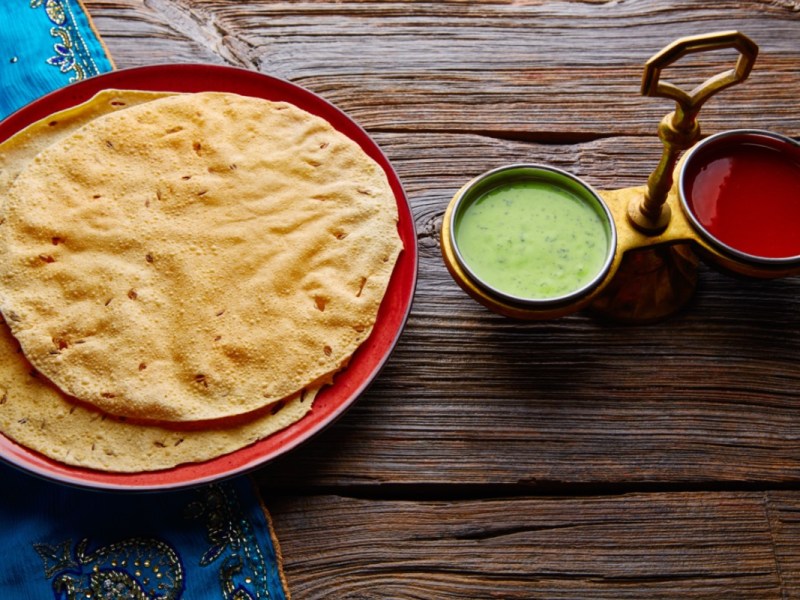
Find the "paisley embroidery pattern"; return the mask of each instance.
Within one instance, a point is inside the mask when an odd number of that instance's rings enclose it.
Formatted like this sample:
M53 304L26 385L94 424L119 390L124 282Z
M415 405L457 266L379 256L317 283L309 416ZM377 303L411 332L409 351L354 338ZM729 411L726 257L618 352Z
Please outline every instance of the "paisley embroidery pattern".
M58 69L65 74L73 72L70 82L79 81L100 72L83 37L76 23L74 14L68 0L30 0L30 7L37 10L43 6L49 20L53 25L49 33L57 40L53 47L56 54L45 61Z
M276 584L275 559L269 544L262 546L250 514L244 511L235 486L212 484L194 491L169 511L174 518L200 521L190 543L182 537L181 557L173 544L150 537L120 535L114 543L92 542L89 536L81 535L78 541L71 539L34 543L33 548L41 559L44 573L56 600L180 600L188 587L202 585L205 595L222 600L273 600L273 593L284 599ZM218 581L218 586L205 584L209 579ZM186 531L186 523L177 525L180 531ZM197 569L208 573L201 577Z
M73 547L70 539L55 545L40 543L33 546L42 559L46 578L51 580L53 593L56 599L77 600L90 599L99 600L177 600L182 596L185 585L184 569L176 552L166 543L151 538L134 538L104 546L89 552L89 539L83 539Z
M210 546L203 555L200 562L201 566L217 565L223 600L264 600L270 597L266 562L253 531L252 525L243 515L236 496L232 488L226 488L216 485L211 485L201 490L201 498L189 506L188 513L189 518L199 518L204 520Z

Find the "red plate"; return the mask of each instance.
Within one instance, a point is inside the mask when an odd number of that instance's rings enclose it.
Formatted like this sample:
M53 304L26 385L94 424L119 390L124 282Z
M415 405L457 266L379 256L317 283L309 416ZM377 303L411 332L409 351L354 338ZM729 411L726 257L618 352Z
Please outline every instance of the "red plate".
M385 155L364 130L339 109L320 97L291 83L252 71L222 66L189 64L185 65L160 65L114 71L73 84L49 94L19 110L0 123L0 142L28 125L53 113L86 101L100 90L113 88L179 92L224 91L276 101L287 101L330 122L335 128L353 140L385 170L396 199L399 215L399 231L404 247L395 268L371 335L353 356L346 370L336 375L334 383L318 395L309 414L291 426L255 444L210 461L184 465L167 470L130 474L118 474L73 467L53 461L0 435L0 457L12 464L50 479L85 487L130 490L170 489L210 482L246 472L278 457L315 435L341 415L371 383L390 355L407 320L416 284L417 270L416 235L412 215L400 181Z

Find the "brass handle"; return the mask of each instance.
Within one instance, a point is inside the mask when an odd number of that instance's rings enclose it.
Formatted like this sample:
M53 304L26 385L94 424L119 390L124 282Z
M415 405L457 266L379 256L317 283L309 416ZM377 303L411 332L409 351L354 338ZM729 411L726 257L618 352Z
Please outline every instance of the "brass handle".
M736 31L728 31L682 38L667 46L647 61L643 75L641 91L643 95L670 98L677 102L679 110L676 114L676 127L683 129L689 128L704 102L715 93L744 80L749 76L758 54L758 46L746 36ZM687 54L716 50L721 49L734 49L740 52L735 67L710 78L688 93L671 83L660 80L662 71Z
M745 80L751 71L758 53L758 46L744 34L734 30L680 38L646 61L641 90L643 95L670 98L677 102L676 110L665 117L659 125L659 136L665 146L660 163L650 176L644 197L629 206L628 217L637 228L646 233L659 233L665 229L670 219L669 206L664 203L673 184L672 175L680 153L693 145L700 138L700 128L696 118L702 105L715 93ZM674 84L661 80L662 71L687 54L709 51L734 48L739 54L735 67L711 77L688 93Z

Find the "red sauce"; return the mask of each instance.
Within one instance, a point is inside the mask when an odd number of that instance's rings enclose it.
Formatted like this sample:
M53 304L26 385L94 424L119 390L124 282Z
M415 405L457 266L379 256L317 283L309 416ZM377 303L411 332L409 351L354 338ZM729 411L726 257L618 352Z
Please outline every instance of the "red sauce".
M767 258L786 258L800 255L800 150L783 143L780 149L756 141L744 143L723 140L694 156L685 173L684 188L687 204L700 224L716 239L734 249L750 255Z

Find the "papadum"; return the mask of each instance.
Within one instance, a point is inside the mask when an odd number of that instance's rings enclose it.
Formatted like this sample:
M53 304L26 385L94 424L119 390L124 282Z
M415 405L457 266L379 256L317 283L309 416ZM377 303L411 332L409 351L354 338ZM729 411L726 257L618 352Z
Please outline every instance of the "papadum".
M397 205L384 171L355 143L321 119L290 104L222 93L174 94L96 118L37 153L8 189L0 218L0 310L33 367L65 393L111 415L166 422L214 420L244 414L296 395L304 388L340 370L371 331L402 243L397 232Z
M39 374L25 358L7 326L0 323L0 431L19 444L65 464L110 472L137 472L162 470L186 463L206 461L240 449L287 427L307 414L321 385L313 385L235 425L183 430L165 426L130 423L123 418L111 416L69 398Z

